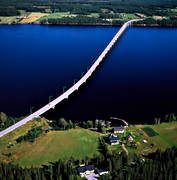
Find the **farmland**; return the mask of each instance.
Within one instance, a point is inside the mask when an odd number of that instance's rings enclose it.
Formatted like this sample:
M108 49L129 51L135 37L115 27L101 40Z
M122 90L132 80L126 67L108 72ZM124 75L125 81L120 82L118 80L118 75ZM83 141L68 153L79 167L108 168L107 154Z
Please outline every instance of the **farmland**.
M38 13L32 13L28 16L26 16L28 17L20 21L21 24L26 24L35 22L35 21L44 16L47 16L49 14L45 13L40 13L36 12Z

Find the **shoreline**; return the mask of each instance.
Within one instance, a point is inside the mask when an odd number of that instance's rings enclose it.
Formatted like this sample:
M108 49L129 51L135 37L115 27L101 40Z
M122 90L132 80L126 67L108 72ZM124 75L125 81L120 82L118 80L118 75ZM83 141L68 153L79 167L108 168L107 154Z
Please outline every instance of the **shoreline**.
M72 23L68 24L66 23L58 24L54 24L44 23L46 24L38 23L0 23L0 25L42 25L47 26L45 25L50 26L105 26L120 27L122 26L122 24L118 25L108 24L99 23L93 24L95 23L91 24L87 23L83 24ZM130 26L137 27L150 27L155 28L153 27L166 28L177 28L177 26L172 25L170 26L168 25L162 26L158 24L133 24Z

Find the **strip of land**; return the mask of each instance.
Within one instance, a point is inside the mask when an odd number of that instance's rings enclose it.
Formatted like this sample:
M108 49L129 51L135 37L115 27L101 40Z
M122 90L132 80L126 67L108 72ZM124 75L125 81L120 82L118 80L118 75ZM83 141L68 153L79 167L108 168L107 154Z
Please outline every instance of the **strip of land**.
M121 141L121 143L117 144L112 146L107 139L112 131L112 127L106 128L105 134L88 129L84 129L76 126L76 128L68 130L52 130L49 125L47 120L44 118L39 118L31 121L19 128L1 138L0 139L0 160L4 162L13 162L22 166L40 166L43 164L49 164L49 162L54 162L60 159L63 160L73 158L76 160L81 160L87 158L91 158L99 154L100 154L99 147L99 137L104 138L108 148L113 153L125 151L122 148L121 144L123 142L128 152L129 157L134 153L141 155L146 155L150 153L154 152L158 149L164 150L167 148L175 146L177 147L176 134L177 136L177 122L164 123L155 125L131 125L125 129L124 133L117 134ZM40 137L36 138L34 142L23 141L18 144L16 140L20 137L25 135L30 130L35 127L42 127L43 132ZM142 129L149 127L156 133L152 136ZM134 141L129 142L126 138L130 133ZM144 139L146 141L144 144Z

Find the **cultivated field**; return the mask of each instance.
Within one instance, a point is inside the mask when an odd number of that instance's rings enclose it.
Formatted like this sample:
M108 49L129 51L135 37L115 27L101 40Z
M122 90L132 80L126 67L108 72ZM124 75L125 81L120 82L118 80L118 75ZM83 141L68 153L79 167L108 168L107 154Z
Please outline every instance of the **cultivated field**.
M44 16L47 16L49 14L47 13L32 13L28 16L26 17L28 18L21 20L20 24L21 23L24 24L32 23L39 19L40 18Z

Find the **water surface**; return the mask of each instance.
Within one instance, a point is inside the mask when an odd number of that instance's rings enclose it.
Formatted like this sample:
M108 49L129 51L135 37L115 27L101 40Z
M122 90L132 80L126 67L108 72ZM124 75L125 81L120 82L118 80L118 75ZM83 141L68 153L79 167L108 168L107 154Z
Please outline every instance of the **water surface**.
M177 111L177 55L176 51L177 39L177 28L134 28L130 27L117 44L111 53L90 80L76 93L63 103L44 115L51 119L62 117L73 120L102 119L107 119L111 116L121 117L133 123L146 122L151 122L155 116ZM73 83L74 79L78 80L83 72L85 72L106 46L115 34L119 28L115 27L77 27L55 26L25 25L17 25L13 26L5 25L1 25L0 28L0 78L1 82L0 89L0 111L3 111L12 116L19 116L29 114L31 106L35 111L49 101L49 95L53 99L62 93L63 89L69 88Z

